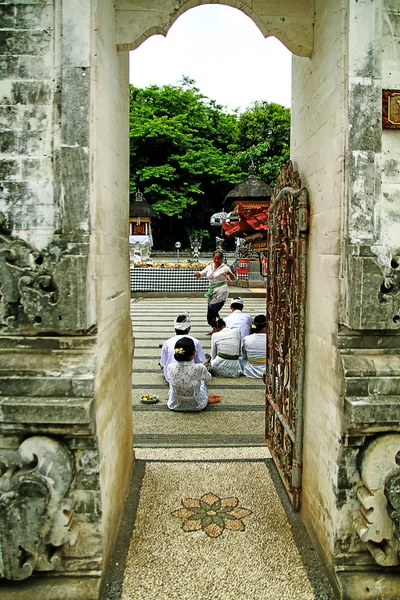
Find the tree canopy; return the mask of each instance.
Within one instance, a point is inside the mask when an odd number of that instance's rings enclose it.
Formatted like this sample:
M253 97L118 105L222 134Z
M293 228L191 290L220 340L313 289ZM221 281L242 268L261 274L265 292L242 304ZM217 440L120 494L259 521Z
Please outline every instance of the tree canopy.
M226 112L223 107L202 94L191 79L184 77L179 85L151 86L144 89L130 86L130 158L131 162L130 189L132 195L139 187L147 200L161 216L161 222L156 226L155 247L171 247L178 238L185 245L192 230L210 230L209 220L212 213L220 211L224 197L232 187L246 178L251 161L257 166L259 176L271 185L274 181L280 164L288 157L290 110L279 105L260 102L242 114Z

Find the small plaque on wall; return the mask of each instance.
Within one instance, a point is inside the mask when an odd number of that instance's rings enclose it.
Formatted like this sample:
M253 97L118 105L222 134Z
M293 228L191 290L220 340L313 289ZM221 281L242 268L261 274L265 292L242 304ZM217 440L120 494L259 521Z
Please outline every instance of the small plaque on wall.
M382 95L382 125L384 129L400 129L400 90L383 90Z

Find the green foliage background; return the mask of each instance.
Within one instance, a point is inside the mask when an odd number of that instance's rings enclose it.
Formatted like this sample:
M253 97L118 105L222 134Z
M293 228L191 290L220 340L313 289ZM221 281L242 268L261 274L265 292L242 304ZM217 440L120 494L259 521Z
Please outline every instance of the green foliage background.
M151 86L144 89L130 86L130 187L131 197L139 187L146 199L160 215L160 220L153 223L154 249L171 249L178 239L184 247L189 247L189 235L195 230L210 230L210 237L203 240L203 250L214 246L214 239L221 231L210 226L210 215L220 211L225 195L238 183L246 179L251 161L256 165L258 176L273 187L279 166L289 158L290 110L276 103L258 102L241 114L237 112L227 113L222 106L202 94L192 79L184 76L179 85Z

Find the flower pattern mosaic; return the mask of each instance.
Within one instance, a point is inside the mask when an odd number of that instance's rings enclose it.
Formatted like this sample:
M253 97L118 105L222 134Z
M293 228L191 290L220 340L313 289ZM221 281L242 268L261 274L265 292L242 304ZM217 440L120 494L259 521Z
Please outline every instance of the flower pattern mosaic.
M187 498L182 500L182 508L172 512L171 515L178 518L183 519L182 528L185 532L190 532L203 530L210 538L216 538L220 536L224 530L235 531L245 531L245 525L242 519L253 513L250 510L239 506L239 502L238 498L232 497L221 498L211 493L207 493L200 498Z

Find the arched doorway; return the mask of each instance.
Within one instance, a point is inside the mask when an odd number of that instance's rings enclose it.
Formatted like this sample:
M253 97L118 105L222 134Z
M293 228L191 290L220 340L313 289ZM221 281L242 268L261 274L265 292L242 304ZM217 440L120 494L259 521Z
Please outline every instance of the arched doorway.
M74 2L38 6L30 13L21 5L7 4L7 42L4 48L3 113L6 128L1 197L1 282L2 350L10 373L5 374L1 404L2 466L28 464L37 468L22 443L34 435L61 440L60 454L75 468L72 488L76 521L80 533L79 544L71 548L63 575L87 572L94 590L111 551L132 466L130 397L132 340L130 336L127 233L128 163L128 52L153 33L165 33L181 13L204 2L119 0L116 5L101 0L83 7ZM353 516L360 508L356 492L361 474L357 467L369 440L378 433L396 430L397 366L387 369L389 355L398 348L398 245L392 234L400 219L395 201L399 182L397 157L399 144L395 134L399 116L392 109L382 131L382 87L390 94L400 87L397 72L388 66L397 64L393 34L399 30L392 2L379 4L329 0L274 2L227 2L247 13L265 35L274 34L293 52L292 158L310 192L312 210L309 261L306 345L303 518L313 528L346 596L355 600L366 596L357 574L362 570L371 598L383 592L391 599L397 596L398 576L381 568L383 558L371 551L369 534L353 535ZM380 357L373 365L368 360L377 349Z

